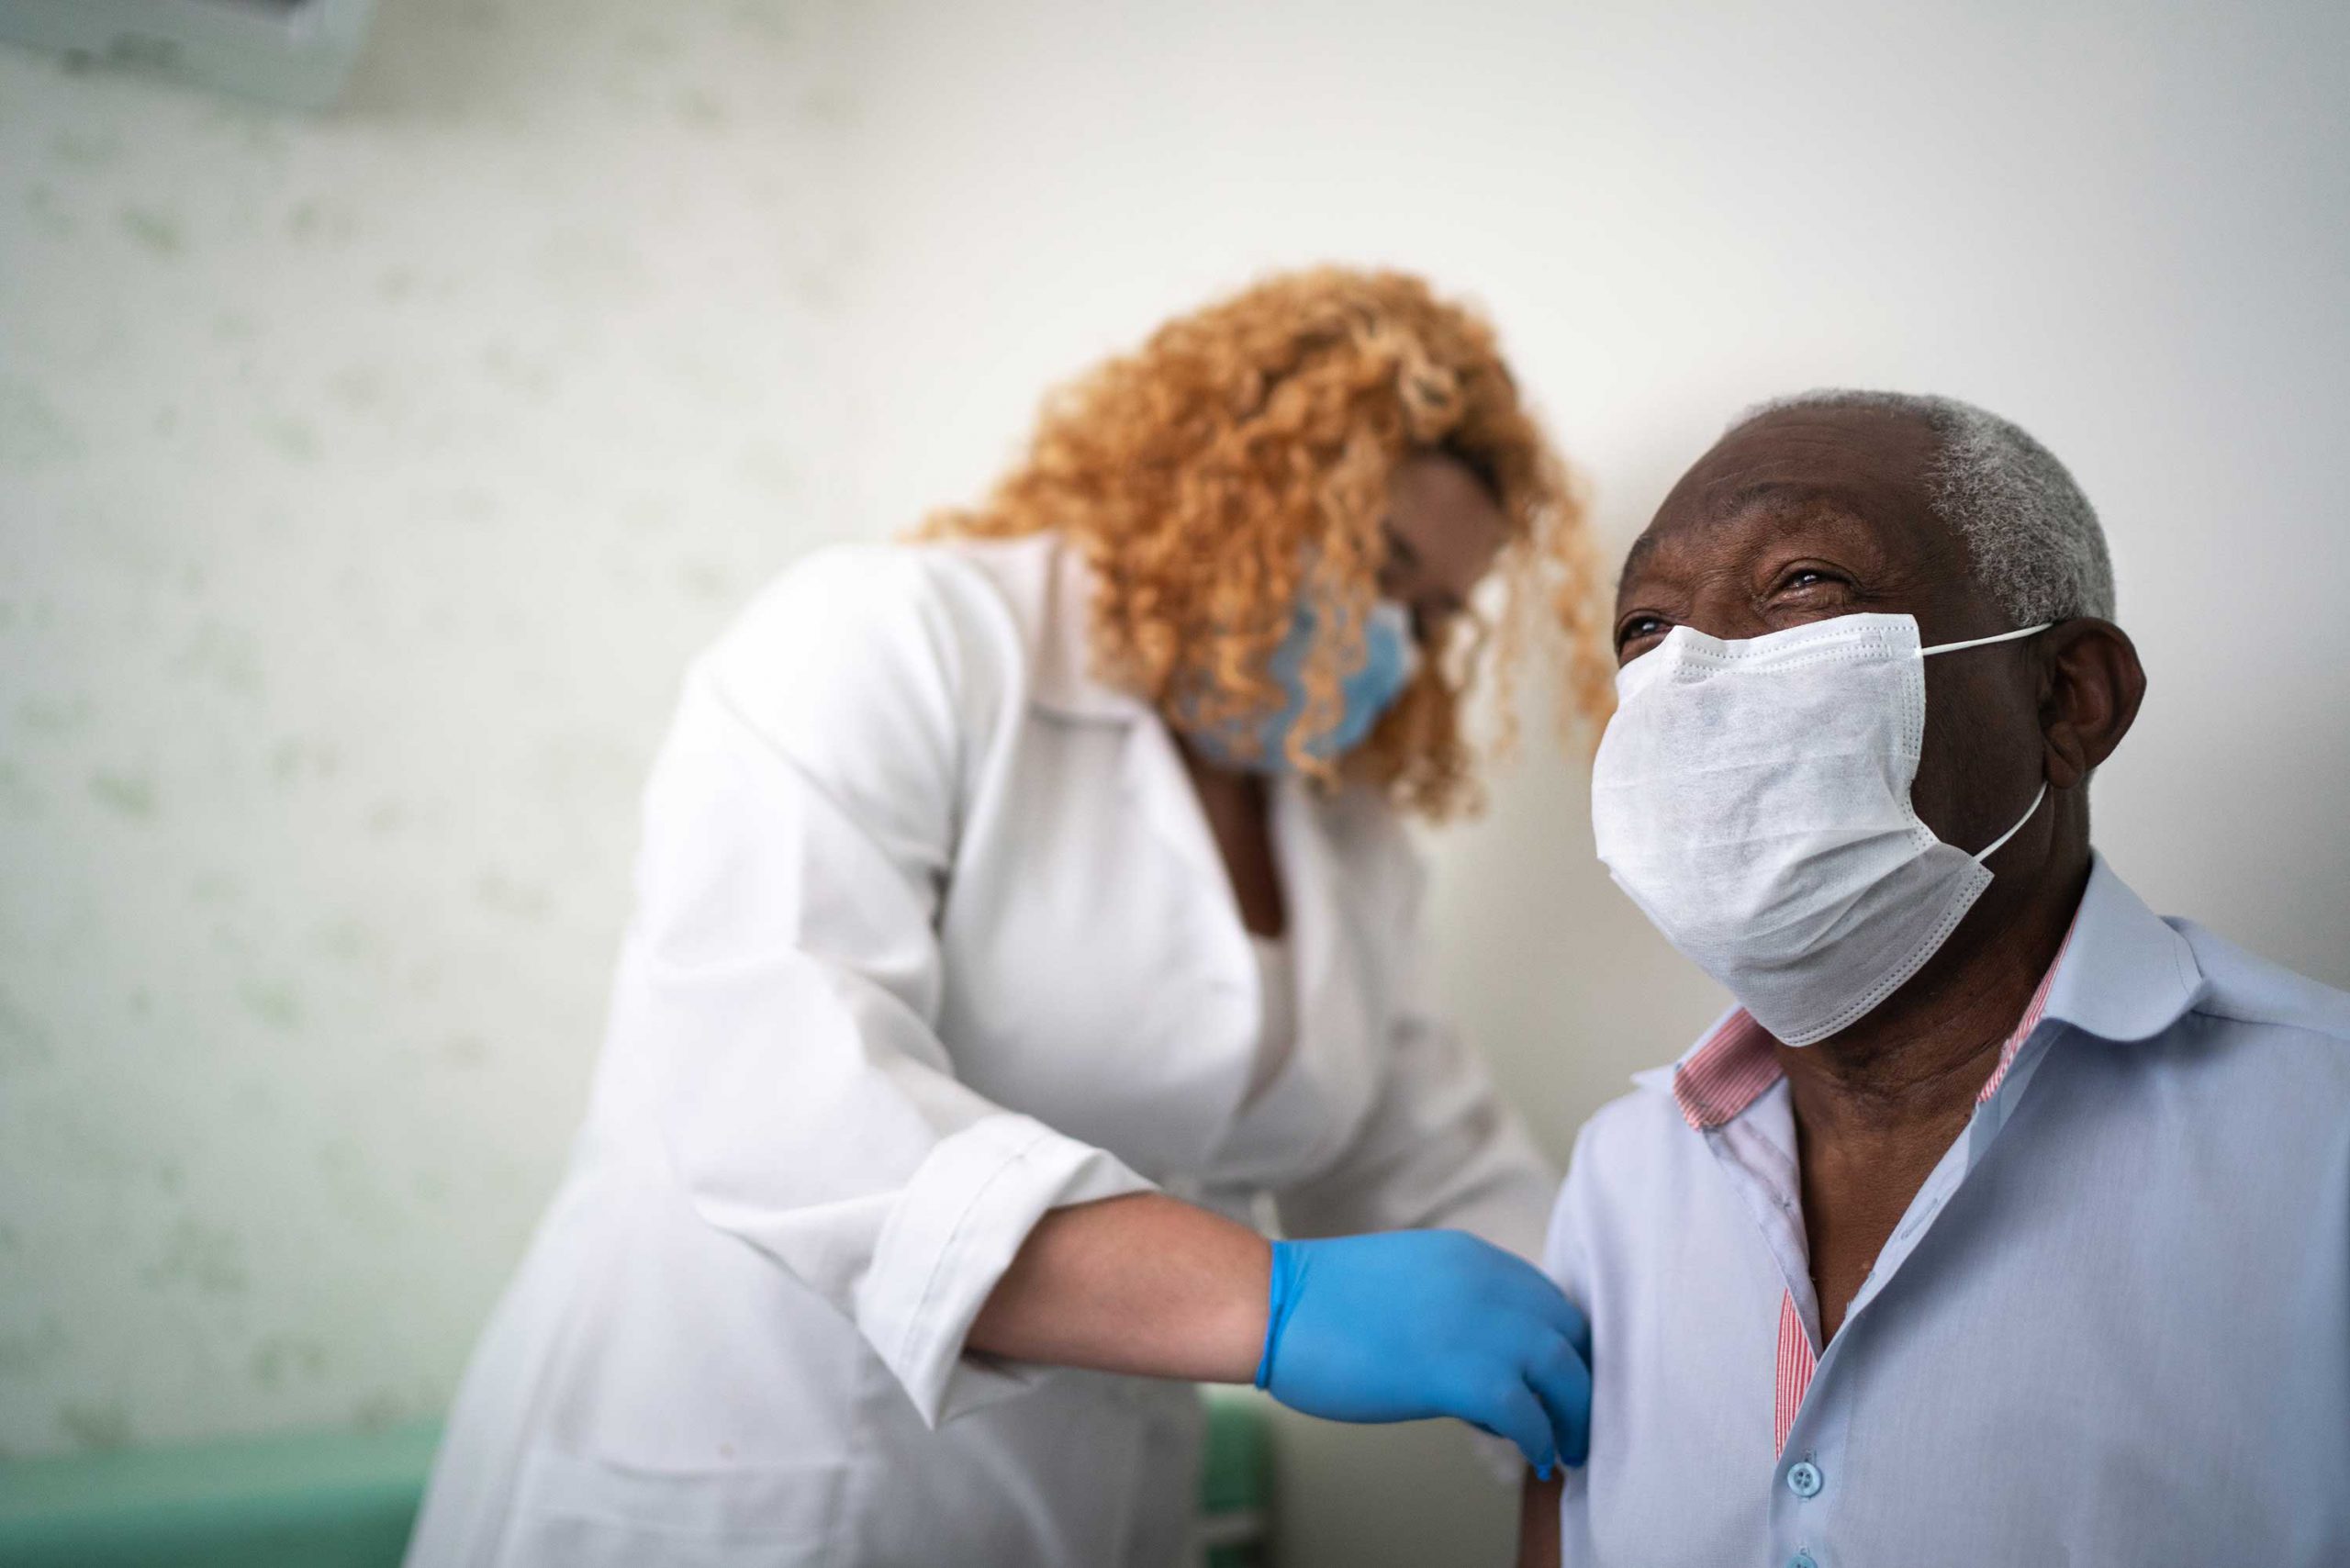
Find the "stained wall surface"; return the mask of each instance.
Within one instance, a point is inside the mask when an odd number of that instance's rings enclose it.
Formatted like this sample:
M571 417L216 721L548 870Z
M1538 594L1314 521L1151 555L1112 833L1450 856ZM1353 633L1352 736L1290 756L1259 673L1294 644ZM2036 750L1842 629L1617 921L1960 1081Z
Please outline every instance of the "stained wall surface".
M558 1169L582 1097L624 901L637 791L686 656L779 564L852 524L834 497L844 252L838 144L850 106L835 17L820 6L397 0L385 6L345 108L319 119L139 82L68 74L40 57L0 49L0 1451L21 1454L224 1431L384 1421L436 1412Z

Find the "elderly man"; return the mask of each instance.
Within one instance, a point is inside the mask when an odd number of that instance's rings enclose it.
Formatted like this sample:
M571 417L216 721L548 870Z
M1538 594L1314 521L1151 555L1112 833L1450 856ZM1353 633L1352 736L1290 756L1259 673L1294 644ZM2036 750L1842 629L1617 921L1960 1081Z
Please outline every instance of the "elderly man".
M1740 1003L1692 1049L1584 1128L1550 1229L1550 1270L1591 1317L1595 1351L1590 1464L1528 1492L1522 1562L1858 1568L2350 1562L2350 998L2265 963L2190 924L2156 918L2089 846L2088 780L2132 726L2145 676L2114 614L2108 554L2093 511L2056 459L2013 424L1948 399L1829 391L1773 404L1735 427L1679 482L1630 554L1618 588L1619 708L1596 761L1593 814L1600 854L1632 901Z

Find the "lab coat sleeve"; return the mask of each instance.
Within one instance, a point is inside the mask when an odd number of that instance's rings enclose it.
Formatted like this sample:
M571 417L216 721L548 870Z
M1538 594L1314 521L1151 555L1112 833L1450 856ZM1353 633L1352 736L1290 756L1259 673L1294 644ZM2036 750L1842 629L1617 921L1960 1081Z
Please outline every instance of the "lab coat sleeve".
M1418 926L1418 876L1414 868L1411 913L1397 945L1405 976L1390 1025L1384 1075L1371 1111L1340 1158L1309 1181L1275 1196L1278 1214L1287 1233L1305 1237L1434 1226L1462 1228L1530 1260L1538 1260L1557 1179L1517 1117L1502 1102L1485 1065L1436 1014L1430 1002L1427 946Z
M820 554L786 576L693 670L647 793L636 912L623 958L614 1014L616 1040L631 1053L661 1152L703 1220L756 1248L850 1317L931 1424L1015 1390L1037 1372L962 1352L968 1327L1035 1220L1052 1207L1148 1189L1149 1183L1106 1153L990 1102L960 1081L936 1030L943 979L935 925L972 778L1024 703L1019 641L1002 603L966 564L919 550L851 549Z

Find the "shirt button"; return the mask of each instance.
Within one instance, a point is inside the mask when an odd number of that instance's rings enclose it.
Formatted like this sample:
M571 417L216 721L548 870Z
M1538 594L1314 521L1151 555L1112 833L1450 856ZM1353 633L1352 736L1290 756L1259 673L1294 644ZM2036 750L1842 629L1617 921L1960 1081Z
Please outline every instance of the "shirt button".
M1791 1491L1800 1497L1809 1498L1818 1495L1823 1484L1823 1477L1819 1470L1808 1461L1799 1462L1789 1469L1786 1478L1786 1483Z
M1799 1551L1788 1562L1787 1568L1818 1568L1816 1561L1808 1552Z

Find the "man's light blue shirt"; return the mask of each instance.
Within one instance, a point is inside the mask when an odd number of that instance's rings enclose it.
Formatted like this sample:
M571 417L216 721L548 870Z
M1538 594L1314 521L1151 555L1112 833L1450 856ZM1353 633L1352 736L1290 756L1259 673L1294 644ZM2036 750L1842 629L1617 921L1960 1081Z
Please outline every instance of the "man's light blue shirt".
M1593 1319L1595 1403L1590 1464L1568 1475L1561 1505L1562 1563L1777 1568L2042 1568L2046 1565L2350 1565L2350 997L2258 960L2190 924L2158 918L2098 858L2037 1027L1911 1204L1818 1364L1781 1453L1774 1453L1774 1370L1783 1303L1792 1295L1817 1351L1819 1320L1806 1258L1794 1121L1783 1079L1718 1127L1692 1128L1662 1069L1595 1115L1581 1134L1550 1233L1549 1270Z

